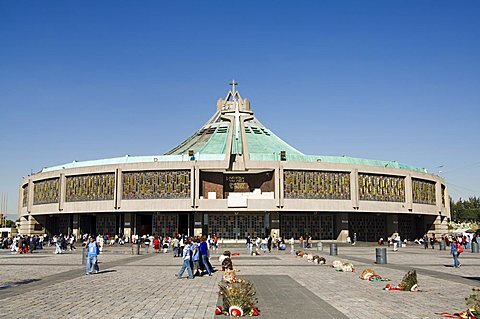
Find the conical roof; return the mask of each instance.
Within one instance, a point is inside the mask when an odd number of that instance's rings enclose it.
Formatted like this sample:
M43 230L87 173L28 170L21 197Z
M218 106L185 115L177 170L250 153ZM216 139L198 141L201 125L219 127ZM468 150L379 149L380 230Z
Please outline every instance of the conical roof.
M278 157L281 151L284 151L290 155L305 155L278 137L270 130L263 125L255 116L250 106L250 100L242 98L240 94L236 89L237 82L232 81L232 88L224 99L217 100L217 109L214 115L199 129L195 133L180 144L164 155L185 155L192 151L195 154L243 154L248 151L249 158Z

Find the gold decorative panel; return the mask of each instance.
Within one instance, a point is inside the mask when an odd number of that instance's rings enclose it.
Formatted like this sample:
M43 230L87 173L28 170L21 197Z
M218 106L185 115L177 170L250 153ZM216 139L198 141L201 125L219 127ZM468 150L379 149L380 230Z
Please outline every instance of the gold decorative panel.
M103 174L96 174L73 176L66 176L66 202L88 201L92 201L113 200L115 187L115 173L105 173Z
M34 182L34 195L33 204L36 205L55 203L59 203L59 178L53 178L55 179L50 179ZM25 189L24 194L25 196Z
M181 170L177 171L150 171L128 172L123 172L123 199L185 199L190 197L190 170Z
M28 183L27 185L23 186L22 193L23 193L22 202L22 207L27 207L28 203L29 189Z
M350 173L346 172L309 171L290 171L286 170L284 173L284 195L286 199L336 199L345 200L350 199Z
M413 202L415 203L432 205L436 205L436 197L435 182L424 180L416 179L412 179Z
M381 175L374 174L358 173L359 198L360 200L375 201L400 202L405 202L405 177Z

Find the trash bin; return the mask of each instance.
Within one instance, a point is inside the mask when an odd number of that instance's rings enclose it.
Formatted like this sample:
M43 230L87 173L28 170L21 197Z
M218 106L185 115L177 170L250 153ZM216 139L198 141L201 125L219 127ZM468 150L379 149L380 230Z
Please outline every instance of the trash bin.
M332 256L336 256L337 254L337 244L333 243L331 244L330 245L330 255Z
M132 246L132 255L139 255L140 253L140 243L133 243Z
M385 248L376 248L376 264L387 264L387 249Z
M479 253L479 244L477 242L473 242L471 246L472 246L472 253Z
M439 243L439 249L442 250L446 250L446 244L444 240L441 240Z
M317 244L317 250L319 251L323 251L323 243L319 241Z

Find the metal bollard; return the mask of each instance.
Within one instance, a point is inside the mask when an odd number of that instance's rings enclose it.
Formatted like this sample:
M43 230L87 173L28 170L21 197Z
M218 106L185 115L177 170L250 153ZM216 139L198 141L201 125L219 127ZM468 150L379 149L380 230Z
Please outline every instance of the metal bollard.
M88 249L84 248L82 250L82 265L86 265L87 257L87 250Z
M140 243L132 243L132 255L140 255Z
M317 250L319 251L323 251L323 243L319 241L317 244Z
M331 244L330 245L330 255L332 256L336 256L337 254L337 244L333 243Z
M479 244L476 242L472 242L472 246L471 244L472 248L470 249L472 249L472 253L479 253Z
M385 248L376 248L376 264L387 264L387 249Z

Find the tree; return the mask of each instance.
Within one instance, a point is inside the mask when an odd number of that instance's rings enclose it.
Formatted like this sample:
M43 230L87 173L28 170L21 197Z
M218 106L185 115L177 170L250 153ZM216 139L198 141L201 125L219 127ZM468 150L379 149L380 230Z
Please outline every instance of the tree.
M469 221L480 221L480 199L475 196L469 198L468 200L464 200L461 198L455 203L450 197L451 215L451 220L460 222Z
M5 227L10 228L16 227L15 221L10 220L6 220L6 222Z

